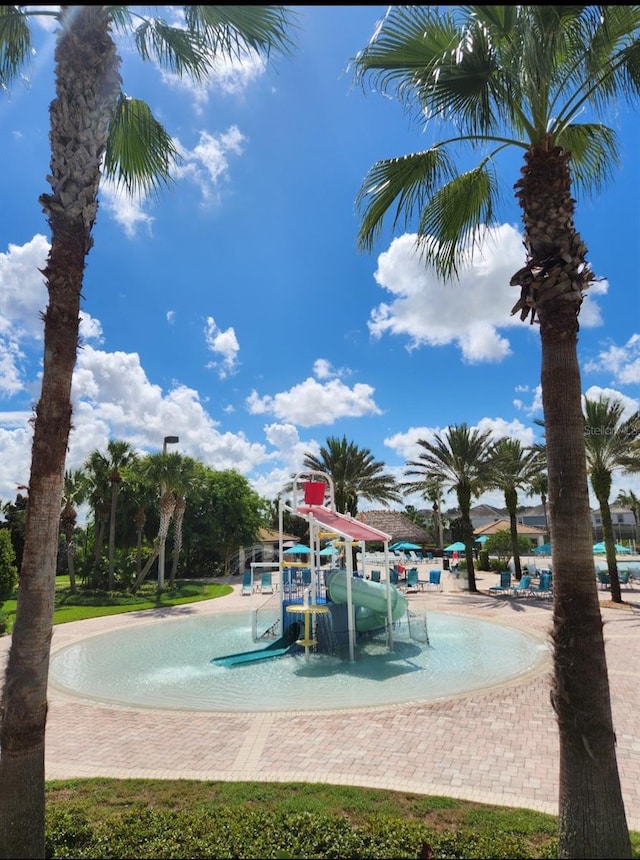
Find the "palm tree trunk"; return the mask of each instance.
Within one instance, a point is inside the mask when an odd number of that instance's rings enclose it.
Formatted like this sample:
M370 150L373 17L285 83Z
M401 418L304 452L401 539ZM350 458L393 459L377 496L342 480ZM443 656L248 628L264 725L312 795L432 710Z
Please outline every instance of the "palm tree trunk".
M172 565L170 573L170 587L174 588L180 553L182 548L183 528L183 524L186 505L186 499L182 496L178 496L174 513L174 531L173 554Z
M461 513L462 529L462 536L465 547L465 557L466 563L468 588L469 592L478 592L475 576L473 553L474 540L473 527L470 514L471 502L471 493L459 488L457 492L459 505Z
M75 573L75 567L74 556L75 548L72 540L67 542L66 550L67 552L67 560L70 584L70 594L74 595L77 593L77 589Z
M559 726L560 763L558 857L598 857L604 848L611 857L631 857L631 848L618 770L602 622L593 562L591 513L589 501L580 370L577 356L578 318L583 292L595 277L586 263L587 250L575 228L569 156L549 138L528 150L516 193L523 211L527 265L510 282L522 286L521 303L536 309L540 325L541 351L541 382L547 457L548 495L554 579L553 616L554 673L552 699ZM594 834L594 820L603 828Z
M118 492L119 486L117 482L112 481L111 492L111 500L109 530L108 561L108 588L110 592L114 587L114 562L115 546L116 524L116 513Z
M57 552L64 469L71 422L71 382L77 354L81 293L86 257L92 245L91 232L96 215L100 165L105 148L109 121L120 89L117 54L109 32L110 18L104 7L62 7L63 28L56 47L56 96L50 109L52 159L50 183L54 194L40 197L51 228L51 249L43 273L50 298L44 317L44 353L41 395L36 408L24 550L18 593L17 609L2 695L0 741L0 857L41 858L45 856L44 826L45 798L44 758L48 676L53 617Z
M607 566L610 582L611 598L612 602L622 603L621 588L618 573L615 546L615 538L610 508L608 500L609 496L609 491L607 490L606 494L596 493L599 502L603 532L603 538L606 550Z
M616 758L615 741L602 623L593 562L591 515L588 492L580 375L577 357L577 333L571 335L543 322L541 326L543 407L547 454L554 582L553 613L554 672L552 699L558 722L560 744L559 833L579 842L594 828L581 824L594 814L593 804L606 804L609 815L597 817L606 822L605 842L618 844L622 834L628 832ZM578 854L560 846L558 856L597 856L595 846L588 844Z
M510 490L505 492L505 503L509 513L510 523L511 548L514 561L515 577L517 581L521 580L522 573L521 562L519 554L519 547L517 527L517 495L515 491Z

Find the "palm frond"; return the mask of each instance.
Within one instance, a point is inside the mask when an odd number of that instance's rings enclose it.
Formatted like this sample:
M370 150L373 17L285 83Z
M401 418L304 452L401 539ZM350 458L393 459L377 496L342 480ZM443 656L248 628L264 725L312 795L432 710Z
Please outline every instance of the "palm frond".
M474 169L455 177L432 194L420 215L418 234L418 245L427 262L433 265L438 273L445 276L457 274L460 262L467 260L493 220L498 193L495 173L490 163L486 162Z
M144 61L154 60L179 76L188 75L197 81L204 80L210 68L212 59L210 48L200 34L188 29L170 26L160 18L144 19L134 30L134 38L137 49Z
M583 194L595 194L600 192L620 163L618 152L617 136L614 130L600 123L572 123L559 131L556 137L558 143L571 153L571 163L572 179L577 187Z
M186 24L191 31L200 35L216 56L237 59L245 57L249 49L268 56L276 51L285 55L291 52L293 45L290 32L296 29L298 14L289 7L281 6L184 6Z
M385 215L397 200L393 225L394 229L401 216L405 224L409 223L416 214L420 214L427 200L428 189L439 186L444 180L454 175L447 151L442 147L435 147L426 151L377 162L368 172L356 197L356 205L363 213L361 225L358 235L358 244L363 249L370 250L381 231Z
M132 197L159 191L161 186L170 183L170 168L179 160L179 154L171 138L161 124L154 118L148 105L143 101L126 97L123 93L119 100L111 126L105 156L104 174L115 182L117 186L123 186Z
M31 35L26 16L21 7L13 6L0 6L0 89L8 89L9 85L19 76L21 70L30 57L31 47Z

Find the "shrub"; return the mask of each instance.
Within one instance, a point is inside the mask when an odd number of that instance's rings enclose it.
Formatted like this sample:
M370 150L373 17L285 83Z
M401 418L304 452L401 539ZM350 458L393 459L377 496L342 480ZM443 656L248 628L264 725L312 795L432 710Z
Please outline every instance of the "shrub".
M16 586L18 577L18 571L15 562L15 551L12 544L10 532L5 527L0 530L0 600L5 600L10 598Z

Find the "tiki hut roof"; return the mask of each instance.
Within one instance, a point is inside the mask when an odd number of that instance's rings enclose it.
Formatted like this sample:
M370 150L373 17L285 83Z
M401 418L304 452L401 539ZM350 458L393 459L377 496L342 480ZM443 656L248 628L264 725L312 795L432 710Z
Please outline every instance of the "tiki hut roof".
M391 535L390 544L399 541L406 541L418 544L432 544L432 537L425 529L412 522L406 515L399 511L389 510L374 510L358 513L357 518L367 525Z

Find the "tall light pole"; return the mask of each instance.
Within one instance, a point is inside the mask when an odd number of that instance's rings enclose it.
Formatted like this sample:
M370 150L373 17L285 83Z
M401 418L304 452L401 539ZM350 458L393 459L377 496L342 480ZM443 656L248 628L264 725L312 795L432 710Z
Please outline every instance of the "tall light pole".
M159 591L164 589L165 566L165 539L162 539L159 549L158 562L158 589ZM167 444L177 444L179 441L179 437L174 435L164 436L162 449L163 457L167 452ZM164 484L161 487L161 505L166 488Z

